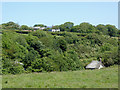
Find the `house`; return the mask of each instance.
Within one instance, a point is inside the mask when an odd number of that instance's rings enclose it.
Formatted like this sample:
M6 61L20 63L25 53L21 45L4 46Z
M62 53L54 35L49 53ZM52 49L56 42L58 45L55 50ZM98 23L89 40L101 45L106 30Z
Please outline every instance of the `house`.
M53 26L48 26L46 27L50 29L47 31L56 32L60 32L60 30L57 26L57 29L56 27L52 25Z
M60 32L60 29L51 29L48 31L56 32Z
M45 27L43 27L37 26L32 28L35 30L39 30L37 29L42 30L47 28Z
M85 67L87 68L85 69L100 69L104 67L104 66L101 61L93 61Z

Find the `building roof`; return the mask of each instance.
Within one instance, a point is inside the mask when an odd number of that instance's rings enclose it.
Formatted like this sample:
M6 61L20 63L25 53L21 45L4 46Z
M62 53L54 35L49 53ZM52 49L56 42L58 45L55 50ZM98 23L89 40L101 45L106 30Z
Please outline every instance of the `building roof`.
M99 68L101 64L103 66L101 62L99 61L92 61L91 63L86 66L86 68Z

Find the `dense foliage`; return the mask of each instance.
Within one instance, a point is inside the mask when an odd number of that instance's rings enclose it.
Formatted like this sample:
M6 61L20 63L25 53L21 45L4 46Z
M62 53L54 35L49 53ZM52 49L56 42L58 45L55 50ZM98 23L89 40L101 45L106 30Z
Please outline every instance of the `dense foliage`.
M11 21L7 23L3 23L2 26L3 29L19 29L19 25L18 24Z
M67 22L60 26L63 31L61 32L52 32L39 30L35 31L29 32L29 34L16 33L14 30L4 30L2 34L2 52L3 74L7 74L9 73L14 74L26 72L26 73L33 72L43 72L48 71L46 72L57 71L61 71L76 70L85 69L83 68L93 60L99 60L99 57L102 57L102 61L105 66L110 66L116 64L118 64L119 61L118 56L118 37L117 30L114 26L110 25L98 25L95 27L88 23L81 23L80 25L74 26L73 27L74 23Z

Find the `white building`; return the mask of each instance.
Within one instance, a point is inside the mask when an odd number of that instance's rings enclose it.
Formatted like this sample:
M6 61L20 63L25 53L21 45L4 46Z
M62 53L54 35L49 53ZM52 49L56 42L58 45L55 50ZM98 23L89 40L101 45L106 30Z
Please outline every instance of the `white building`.
M42 30L46 28L47 27L42 27L36 26L38 27L33 27L33 29L37 30L38 29Z
M60 32L60 29L52 29L49 31L56 32Z

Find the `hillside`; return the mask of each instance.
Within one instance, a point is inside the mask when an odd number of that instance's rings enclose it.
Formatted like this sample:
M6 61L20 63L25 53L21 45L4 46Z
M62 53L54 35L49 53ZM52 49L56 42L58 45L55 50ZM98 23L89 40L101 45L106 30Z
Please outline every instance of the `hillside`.
M52 72L36 73L23 74L15 75L3 75L2 87L5 88L118 88L118 66L113 66L111 67L98 70L87 70L75 71L59 72Z
M2 38L2 50L3 74L12 74L23 73L40 72L63 71L76 70L80 70L84 69L86 65L90 63L93 60L99 60L100 56L102 59L102 63L103 61L104 66L108 67L118 63L118 41L117 37L110 37L109 35L105 35L96 33L83 33L69 32L63 31L65 32L52 32L39 30L30 32L27 34L17 33L13 30L6 30L8 31L3 31Z

